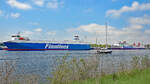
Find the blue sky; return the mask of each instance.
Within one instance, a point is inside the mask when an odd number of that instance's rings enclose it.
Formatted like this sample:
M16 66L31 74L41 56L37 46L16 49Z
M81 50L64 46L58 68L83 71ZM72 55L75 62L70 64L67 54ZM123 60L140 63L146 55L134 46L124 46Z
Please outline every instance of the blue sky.
M31 39L36 40L44 39L49 40L62 40L67 39L71 40L73 36L77 34L81 36L81 40L85 40L89 41L94 42L96 37L98 38L100 44L101 43L105 43L105 22L108 22L109 37L108 38L110 43L115 43L119 41L126 40L132 43L133 42L137 42L150 43L150 38L149 40L150 34L150 0L0 0L0 36L1 36L0 40L8 40L10 36L10 35L15 33L20 32L25 36L29 36Z

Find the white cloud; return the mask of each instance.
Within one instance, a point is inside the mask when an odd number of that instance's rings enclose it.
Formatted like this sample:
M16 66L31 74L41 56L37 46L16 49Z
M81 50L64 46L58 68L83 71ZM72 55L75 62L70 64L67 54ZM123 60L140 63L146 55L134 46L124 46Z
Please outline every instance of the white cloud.
M79 26L78 28L74 28L68 29L68 32L80 31L81 32L87 32L93 34L100 34L98 35L103 34L105 34L106 30L106 29L105 25L101 25L92 23L93 24L83 25ZM109 26L108 27L110 32L113 32L115 34L116 33L117 35L117 31L119 34L120 30L116 30L115 27Z
M83 25L80 26L76 28L72 28L67 30L68 32L75 33L73 32L78 32L79 35L82 36L86 35L88 38L87 37L88 41L95 42L96 37L98 37L98 40L103 43L105 42L105 31L106 33L105 29L105 25L94 24L93 22L93 24ZM111 26L108 26L109 32L113 33L113 35L114 37L118 35L120 35L121 31L120 33L120 30L118 30ZM109 36L110 38L110 35Z
M28 37L34 34L33 33L32 31L25 31L20 34L23 36Z
M47 7L50 8L58 8L58 2L55 0L54 1L48 2Z
M144 27L141 25L136 24L132 24L128 27L135 30L136 29L142 29Z
M0 15L2 15L2 10L0 10Z
M112 2L116 2L118 0L112 0Z
M144 31L141 31L141 29L145 28L141 25L135 25L129 24L131 25L124 28L121 28L119 29L109 25L108 28L108 42L112 44L114 43L118 43L117 42L125 40L131 42L129 43L138 42L142 42L140 41L146 42L150 42L149 36L144 33ZM68 32L74 33L72 32L78 32L80 36L84 36L85 34L88 38L87 37L88 41L95 42L96 37L97 37L99 42L101 43L105 43L105 35L106 37L105 33L105 31L106 33L105 28L106 30L105 25L93 24L90 24L86 25L82 25L76 28L72 28L68 29ZM149 33L150 31L145 32L147 33Z
M150 29L147 30L146 29L144 33L146 34L150 34Z
M34 4L36 4L38 6L42 7L43 6L45 1L43 0L33 0Z
M109 10L106 12L106 16L119 17L122 13L127 12L136 11L140 10L138 11L146 10L150 10L150 3L146 3L140 4L136 1L133 2L131 7L128 6L124 6L118 10L113 10L115 9Z
M53 0L47 3L47 5L48 8L56 9L64 4L65 3L61 1L61 2L56 1L58 0Z
M47 32L48 35L56 35L56 32L54 31L49 32L51 31Z
M150 24L150 16L146 15L142 16L144 17L133 17L129 19L129 22L132 24Z
M17 0L8 0L7 2L10 6L15 7L19 9L27 10L32 8L29 4L25 3L18 2Z
M10 16L14 18L16 18L20 17L20 13L11 13Z
M42 32L42 28L37 28L33 31L38 32Z
M56 35L56 32L54 31L48 31L45 33L46 32L41 32L43 31L42 28L36 28L36 29L22 32L21 35L27 37L28 37L32 40L47 40L51 38Z
M35 25L41 25L37 22L31 22L28 24Z

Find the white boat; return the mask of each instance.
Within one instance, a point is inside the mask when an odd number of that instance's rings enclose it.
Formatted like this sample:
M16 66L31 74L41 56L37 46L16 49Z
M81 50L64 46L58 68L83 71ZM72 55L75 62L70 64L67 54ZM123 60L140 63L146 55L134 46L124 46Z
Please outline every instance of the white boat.
M113 53L111 52L113 51L106 48L103 48L98 50L97 51L98 54L104 53L103 54Z
M112 53L112 52L113 51L108 49L107 38L107 22L106 24L106 48L103 48L97 49L97 52L98 54L105 53L105 54Z

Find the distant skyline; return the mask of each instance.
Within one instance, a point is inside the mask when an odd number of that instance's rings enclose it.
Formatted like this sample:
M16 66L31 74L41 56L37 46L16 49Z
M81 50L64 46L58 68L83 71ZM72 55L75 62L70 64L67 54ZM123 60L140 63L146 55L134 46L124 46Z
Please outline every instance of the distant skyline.
M108 43L112 44L116 43L120 41L126 41L130 43L136 42L136 43L140 42L145 43L150 43L150 0L0 0L0 41L7 40L9 40L11 35L16 33L21 32L22 35L34 40L72 40L74 35L79 35L81 40L87 41L95 43L96 38L97 36L99 44L104 44L105 42L105 24L107 21L108 25Z

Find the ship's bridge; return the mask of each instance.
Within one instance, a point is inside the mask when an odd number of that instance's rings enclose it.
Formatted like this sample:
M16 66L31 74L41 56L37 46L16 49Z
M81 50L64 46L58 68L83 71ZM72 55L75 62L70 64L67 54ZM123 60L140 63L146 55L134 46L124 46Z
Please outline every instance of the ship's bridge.
M27 41L31 40L27 37L23 37L18 34L17 35L13 35L11 36L12 40L21 40Z

